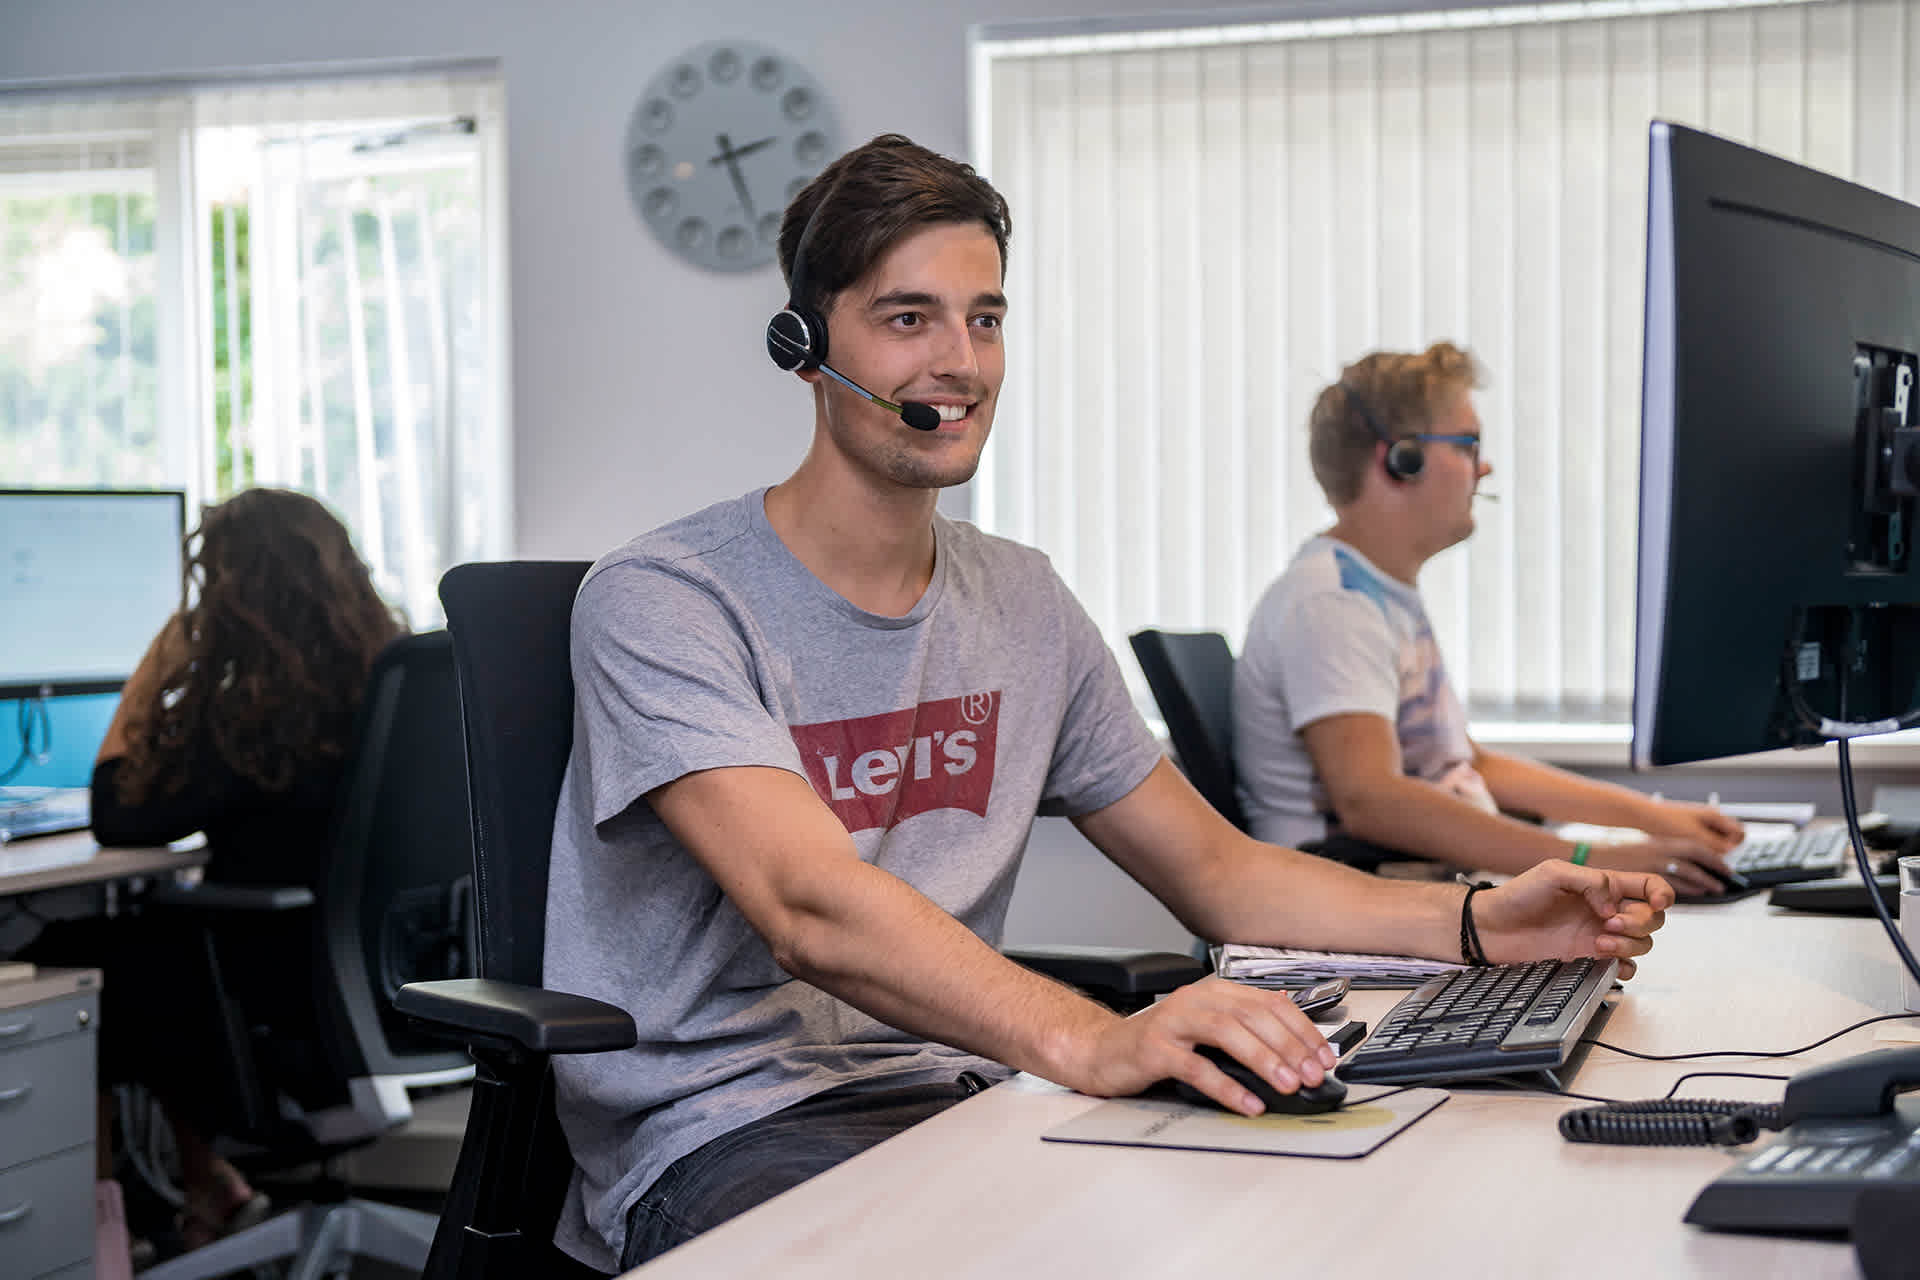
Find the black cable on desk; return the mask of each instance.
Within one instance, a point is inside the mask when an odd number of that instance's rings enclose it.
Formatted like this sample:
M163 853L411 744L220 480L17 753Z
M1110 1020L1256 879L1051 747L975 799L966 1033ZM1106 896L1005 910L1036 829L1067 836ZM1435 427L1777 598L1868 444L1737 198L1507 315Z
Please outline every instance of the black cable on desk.
M1805 1053L1861 1028L1881 1022L1919 1017L1916 1013L1908 1012L1874 1016L1858 1021L1807 1045L1787 1050L1773 1051L1725 1049L1672 1054L1648 1054L1597 1040L1582 1041L1586 1045L1646 1061L1680 1061L1716 1057L1785 1058Z

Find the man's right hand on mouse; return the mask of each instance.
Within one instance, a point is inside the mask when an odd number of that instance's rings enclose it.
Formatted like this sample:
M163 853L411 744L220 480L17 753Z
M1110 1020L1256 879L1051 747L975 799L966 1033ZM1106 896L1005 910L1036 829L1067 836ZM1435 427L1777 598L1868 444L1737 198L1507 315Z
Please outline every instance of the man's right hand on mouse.
M1668 882L1678 895L1689 897L1718 894L1728 887L1723 877L1732 874L1724 855L1692 839L1674 837L1652 836L1642 840L1595 846L1590 857L1589 866L1659 875Z
M1251 1116L1263 1111L1260 1100L1195 1050L1197 1044L1215 1045L1257 1072L1283 1094L1323 1082L1338 1058L1318 1027L1285 994L1210 977L1183 988L1125 1019L1116 1018L1088 1043L1084 1059L1064 1082L1095 1097L1137 1094L1163 1080L1180 1080L1233 1111Z

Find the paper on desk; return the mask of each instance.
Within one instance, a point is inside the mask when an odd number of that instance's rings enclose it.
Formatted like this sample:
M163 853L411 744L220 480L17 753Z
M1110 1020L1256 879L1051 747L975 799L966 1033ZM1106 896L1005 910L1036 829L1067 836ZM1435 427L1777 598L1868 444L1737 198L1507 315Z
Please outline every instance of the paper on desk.
M1355 987L1415 987L1433 977L1464 967L1456 963L1396 955L1345 953L1228 943L1211 949L1217 975L1252 985L1279 987L1300 987L1330 978L1347 977Z
M1366 1156L1448 1098L1445 1090L1436 1088L1406 1089L1357 1087L1340 1110L1311 1115L1265 1114L1253 1118L1172 1099L1134 1098L1110 1099L1040 1136L1050 1142L1156 1147L1344 1159Z

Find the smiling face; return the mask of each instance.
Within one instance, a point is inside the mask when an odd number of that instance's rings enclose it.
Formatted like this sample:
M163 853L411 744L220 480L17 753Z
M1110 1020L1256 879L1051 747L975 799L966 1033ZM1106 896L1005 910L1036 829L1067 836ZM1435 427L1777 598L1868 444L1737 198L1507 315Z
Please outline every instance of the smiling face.
M964 483L974 475L991 425L1005 368L1000 328L1006 311L999 246L983 224L969 223L936 223L900 238L866 275L835 295L826 313L833 368L873 393L897 403L912 400L933 405L942 418L936 431L921 431L817 372L805 374L816 386L816 448L827 448L872 481L903 488L936 489Z

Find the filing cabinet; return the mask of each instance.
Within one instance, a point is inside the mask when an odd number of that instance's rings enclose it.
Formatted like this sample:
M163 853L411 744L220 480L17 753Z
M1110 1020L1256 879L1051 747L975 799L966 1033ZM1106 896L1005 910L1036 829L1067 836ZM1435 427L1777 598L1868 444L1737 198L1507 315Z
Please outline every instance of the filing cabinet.
M43 970L31 979L0 984L0 1280L20 1280L91 1275L95 1228L94 1211L96 1044L100 974L93 970Z

